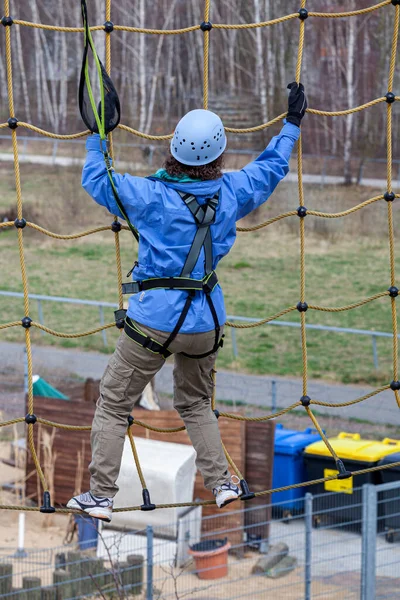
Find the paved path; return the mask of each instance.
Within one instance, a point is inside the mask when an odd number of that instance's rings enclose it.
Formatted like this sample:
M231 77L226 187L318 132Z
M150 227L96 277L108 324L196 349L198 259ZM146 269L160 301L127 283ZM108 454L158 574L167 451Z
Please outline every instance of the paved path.
M57 166L83 166L85 159L62 156L56 156L21 154L19 158L20 163L26 163ZM323 175L313 174L303 174L303 182L324 185L337 185L343 184L344 180L342 176ZM387 185L385 179L367 178L363 178L358 185L386 190ZM148 169L148 165L135 164L119 161L118 165L120 169L127 169L144 170ZM0 153L0 162L14 161L12 153ZM298 177L295 172L290 172L285 179L286 182L298 182ZM395 188L400 186L400 181L393 180L392 184ZM352 183L356 183L355 177Z
M300 379L295 378L246 375L244 374L220 370L217 375L217 399L222 400L229 400L259 405L269 412L272 404L272 380L276 381L276 399L278 408L286 407L296 402L302 395L302 383ZM109 359L106 354L41 346L33 346L34 373L55 372L59 377L74 374L83 378L91 377L99 380ZM346 418L356 418L371 422L400 425L400 411L397 406L393 393L389 390L358 404L342 408L317 407L318 412L322 414L340 415ZM309 381L308 395L313 399L333 403L347 402L373 391L372 387L331 384L318 381ZM18 371L23 377L24 345L18 343L0 342L0 359L1 371L4 373L8 367ZM161 392L172 394L173 390L172 375L172 364L166 364L156 377L156 387Z

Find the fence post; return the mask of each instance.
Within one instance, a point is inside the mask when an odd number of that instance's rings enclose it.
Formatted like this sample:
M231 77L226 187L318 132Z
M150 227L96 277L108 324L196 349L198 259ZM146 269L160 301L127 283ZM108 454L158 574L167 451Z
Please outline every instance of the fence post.
M153 527L149 525L146 527L147 541L147 577L146 596L146 600L153 600Z
M54 164L56 160L58 147L59 141L58 139L55 139L53 143L52 160L53 164Z
M311 571L312 563L312 524L313 502L313 495L310 493L306 493L305 498L305 570L304 574L305 594L304 596L305 600L311 600L311 591L312 575Z
M327 165L327 159L325 155L323 162L322 172L321 177L321 188L323 188L325 184L326 173Z
M271 391L272 401L272 405L271 409L273 413L276 412L277 406L277 384L276 380L272 380L271 383Z
M377 336L376 335L372 335L372 340L373 356L374 366L377 371L379 365L378 362L377 340Z
M235 359L238 357L237 341L236 334L236 329L233 327L231 327L231 335L232 347L233 355Z
M44 325L43 309L42 304L42 302L39 298L37 301L38 315L39 324ZM40 334L45 335L45 333L42 329Z
M23 359L24 365L24 392L26 396L29 392L29 381L28 366L28 362L26 346L24 344L24 361Z
M99 309L100 325L103 327L105 325L104 314L104 310L102 305L99 305ZM104 328L101 333L102 333L103 343L106 348L107 346L107 340L106 331Z
M364 484L362 490L362 554L361 577L361 600L375 600L376 559L377 523L377 493L374 484Z

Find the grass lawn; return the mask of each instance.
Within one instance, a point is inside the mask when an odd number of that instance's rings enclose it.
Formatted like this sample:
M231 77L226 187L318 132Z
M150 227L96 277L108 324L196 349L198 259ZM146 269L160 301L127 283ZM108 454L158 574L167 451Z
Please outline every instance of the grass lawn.
M308 303L326 306L344 306L389 288L390 278L386 202L380 201L344 219L329 220L306 216L306 299ZM218 273L225 294L227 313L262 319L298 302L300 289L298 217L292 217L257 232L239 233L234 248L221 264ZM114 241L112 232L107 232L72 241L56 241L25 228L24 243L30 293L117 302ZM54 231L68 233L111 222L112 218L81 190L76 172L65 169L41 171L28 165L22 165L23 195L27 218ZM308 330L307 335L309 377L346 382L367 382L375 386L392 380L392 339L378 339L379 371L374 371L371 338L366 337ZM239 354L234 360L229 327L226 332L226 343L219 359L219 366L254 373L298 376L302 374L301 338L299 329L267 325L253 329L236 331ZM390 332L392 326L390 300L385 297L358 309L337 313L307 311L307 322L311 323ZM51 303L43 303L44 321L48 327L64 332L84 331L99 326L99 313L97 308ZM330 188L306 187L306 203L309 208L337 212L380 193L364 188ZM22 287L16 229L0 231L1 289L20 292ZM107 330L108 347L104 347L101 334L74 340L53 337L32 329L33 343L112 352L118 333L115 329ZM298 206L297 187L292 184L281 184L271 199L252 219L257 222ZM12 172L9 165L0 167L4 190L0 202L0 213L4 215L16 205ZM23 316L23 300L0 298L1 323L19 319ZM124 275L130 268L135 257L136 245L127 231L120 235ZM11 328L0 332L0 340L24 341L23 329ZM299 313L295 311L281 319L299 322ZM37 303L31 300L31 318L37 319ZM105 322L113 321L113 309L105 309Z

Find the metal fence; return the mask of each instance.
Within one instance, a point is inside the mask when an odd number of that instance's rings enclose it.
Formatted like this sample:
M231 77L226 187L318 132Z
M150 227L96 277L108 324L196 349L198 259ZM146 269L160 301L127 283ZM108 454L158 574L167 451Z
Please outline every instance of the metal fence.
M250 598L284 598L288 600L313 600L320 598L355 600L399 599L400 579L400 481L378 485L366 484L347 493L325 492L317 494L306 493L306 497L272 505L273 520L265 517L271 505L258 506L228 514L237 516L237 526L226 527L226 514L200 518L197 512L187 514L176 538L170 536L171 527L155 526L139 531L118 531L102 528L96 548L79 552L73 546L39 550L29 550L19 555L0 548L0 597L16 600L39 600L52 597L62 600L86 597L101 597L97 587L102 586L116 598L137 598L141 600L206 600ZM199 542L217 544L218 539L223 547L227 539L231 545L226 560L226 573L224 562L201 564L189 555L188 548ZM30 591L18 589L23 585Z
M79 299L33 294L29 294L29 298L37 301L38 320L41 325L45 325L44 319L43 302L51 302L90 306L97 307L99 312L99 322L102 327L105 323L104 308L119 309L118 304L109 302ZM373 362L375 370L379 368L379 363L377 343L378 338L393 338L393 334L388 332L349 328L345 328L306 323L306 328L310 330L328 331L334 333L342 333L361 336L367 336L371 337ZM230 333L232 346L232 350L234 358L239 357L239 350L237 340L237 329L230 327ZM267 325L282 327L300 328L301 326L299 322L281 321L269 321ZM227 320L234 322L241 322L254 323L261 319L232 315L227 315ZM23 293L4 291L0 291L0 296L6 297L23 298ZM104 347L107 347L107 333L104 329L101 333L103 341ZM42 335L47 335L43 330Z
M83 160L75 156L83 153L86 139L62 140L58 139L50 140L39 136L17 135L21 145L20 158L21 162L33 157L36 162L41 162L42 156L46 157L47 162L50 158L50 165L66 166L80 164ZM318 183L322 186L329 183L339 183L344 181L343 170L343 156L312 154L303 154L303 161L309 162L309 167L312 171L310 182ZM386 158L379 158L359 157L353 159L354 184L370 183L371 171L376 178L386 179ZM139 143L128 142L130 143L119 143L118 148L123 150L128 149L140 150L142 154L143 168L154 166L155 160L162 160L166 151L162 146L150 143L137 142ZM260 153L261 148L248 149L250 148L228 149L224 152L228 155L246 156L253 160ZM400 159L393 159L393 166L397 172L397 180L400 181ZM10 143L10 135L0 135L0 144L3 142ZM313 179L314 174L318 176L318 181ZM67 147L70 157L64 152ZM333 169L337 174L332 178ZM291 158L296 161L296 154ZM41 155L38 155L38 148Z

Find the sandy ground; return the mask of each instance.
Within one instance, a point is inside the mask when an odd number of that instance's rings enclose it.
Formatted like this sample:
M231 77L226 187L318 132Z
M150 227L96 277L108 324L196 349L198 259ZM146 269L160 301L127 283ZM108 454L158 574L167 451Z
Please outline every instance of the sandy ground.
M222 579L211 581L201 580L195 575L184 573L176 578L176 593L173 579L158 569L155 570L155 587L161 591L160 600L171 600L177 598L185 598L189 600L231 600L254 597L263 600L304 600L304 578L303 568L298 566L295 570L279 579L273 579L265 576L251 575L251 569L259 557L253 553L249 553L246 557L240 560L230 557L228 575ZM314 581L312 585L312 594L316 596L321 595L332 600L355 600L359 598L359 589L353 592L347 585L344 577L341 582L329 583L322 581ZM188 568L193 569L193 564Z
M30 548L39 548L54 547L62 544L67 530L68 516L60 515L51 516L49 523L49 518L39 513L33 513L27 512L25 515L25 547ZM0 510L0 548L4 556L6 549L15 551L18 545L18 523L19 515L18 511L4 510ZM12 483L18 481L23 481L25 474L23 470L14 468L0 462L0 485L7 483ZM0 490L0 504L19 504L15 494L8 491ZM0 444L0 458L10 459L10 442L1 441Z

